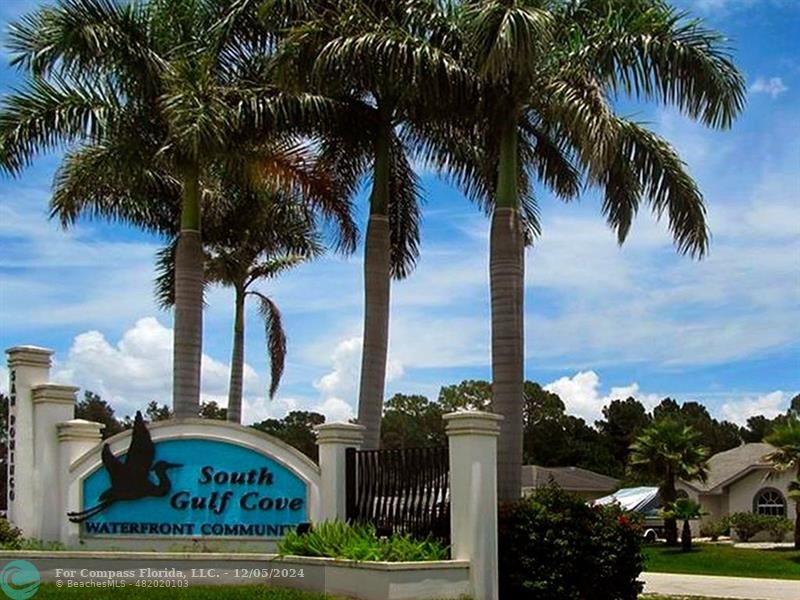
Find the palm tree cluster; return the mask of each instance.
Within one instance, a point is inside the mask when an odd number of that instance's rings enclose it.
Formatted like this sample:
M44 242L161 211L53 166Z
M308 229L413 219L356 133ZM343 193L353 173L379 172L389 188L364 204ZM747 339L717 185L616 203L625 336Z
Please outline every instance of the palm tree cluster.
M490 217L491 347L493 410L503 415L499 452L500 499L514 499L520 494L524 365L523 306L525 247L539 234L538 198L542 188L569 202L590 187L600 192L602 213L622 244L642 203L667 221L678 251L699 257L707 251L709 241L702 195L672 145L641 123L620 114L619 99L650 101L669 106L710 127L728 128L744 106L745 86L722 36L659 0L140 0L60 0L19 20L10 30L9 51L27 79L23 88L6 97L0 109L0 168L17 175L38 153L68 147L55 181L52 211L66 226L85 215L124 221L167 236L169 246L162 255L161 298L175 306L174 401L176 417L198 413L204 284L217 281L236 291L234 362L241 362L244 297L257 297L267 318L271 357L281 357L285 344L274 303L250 289L253 282L321 252L320 228L330 232L336 250L353 251L356 235L351 208L361 181L369 181L369 213L364 246L364 329L358 419L366 428L366 447L378 446L387 357L391 281L409 276L419 255L422 190L413 165L426 162L455 184ZM241 375L231 374L232 395L241 398ZM301 238L283 237L286 223L297 225ZM280 374L279 362L272 361L273 388Z
M789 498L795 502L795 512L794 545L795 549L800 550L800 416L791 413L786 422L778 426L763 440L777 448L766 458L773 463L777 472L796 471L796 478L789 483Z
M689 519L695 517L685 517L683 512L673 510L678 497L676 484L679 480L690 481L695 480L706 481L708 474L707 461L710 455L708 448L702 445L702 433L671 417L664 417L646 428L631 445L630 466L632 470L660 479L659 496L668 510L664 517L666 544L675 545L678 539L677 518Z

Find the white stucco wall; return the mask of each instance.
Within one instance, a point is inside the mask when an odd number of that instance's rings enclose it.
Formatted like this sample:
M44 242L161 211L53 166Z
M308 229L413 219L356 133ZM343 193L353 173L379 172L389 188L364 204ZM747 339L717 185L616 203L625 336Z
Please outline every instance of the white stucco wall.
M764 488L774 488L780 491L787 500L788 515L794 515L794 502L787 497L789 483L794 479L794 473L788 471L777 473L772 477L766 478L770 472L765 469L752 472L729 486L728 501L728 514L739 512L753 512L753 501L757 493Z
M795 517L795 503L787 496L789 484L795 477L795 471L776 472L765 469L756 469L722 489L720 493L710 494L699 493L690 486L683 483L678 483L678 488L687 491L689 497L699 502L707 513L693 528L693 533L698 533L702 523L709 521L718 521L728 515L739 512L753 512L753 502L759 491L765 488L773 488L779 490L787 501L787 511L786 516L792 521ZM755 537L753 541L762 541L770 539L765 532Z

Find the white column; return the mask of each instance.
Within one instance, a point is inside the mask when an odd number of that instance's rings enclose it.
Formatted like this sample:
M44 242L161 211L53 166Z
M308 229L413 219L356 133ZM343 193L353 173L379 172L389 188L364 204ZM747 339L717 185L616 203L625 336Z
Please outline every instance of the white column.
M36 512L39 517L39 531L37 537L45 541L58 540L60 536L60 526L63 516L60 510L62 505L61 492L59 485L59 444L56 424L74 419L74 414L78 387L53 384L36 385L32 389L32 397L34 413L35 476L34 485L36 504Z
M360 448L363 442L363 436L364 426L348 423L329 423L314 427L317 433L317 444L319 448L319 464L321 472L321 484L320 488L321 504L321 520L344 520L346 516L346 483L345 457L347 448Z
M449 442L451 521L451 548L452 558L469 560L472 596L476 600L495 600L499 599L498 586L497 499L497 469L496 464L497 444L502 416L486 412L471 411L444 414Z
M39 516L36 511L34 478L35 468L34 414L32 398L32 387L48 382L52 351L48 349L31 346L18 346L7 349L9 374L8 461L8 518L13 524L21 529L26 537L39 537Z
M60 526L58 539L67 546L75 546L79 543L80 529L79 524L71 523L66 516L67 512L78 511L82 509L81 503L82 495L79 481L74 480L70 472L70 466L77 460L101 442L101 431L105 425L80 419L73 419L56 424L57 438L59 446L58 477L58 487L61 491L60 502L57 512Z

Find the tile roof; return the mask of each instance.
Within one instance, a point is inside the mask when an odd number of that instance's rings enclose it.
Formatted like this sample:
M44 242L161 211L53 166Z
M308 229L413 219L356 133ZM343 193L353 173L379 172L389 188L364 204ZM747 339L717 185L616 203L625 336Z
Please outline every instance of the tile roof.
M533 465L523 465L522 470L522 488L536 488L546 485L552 480L561 488L568 491L607 492L615 490L619 485L619 480L589 470L576 467L556 467L550 468Z
M726 451L718 453L708 459L708 478L706 482L692 481L688 483L700 491L712 491L720 485L730 483L753 469L770 468L771 464L764 457L776 448L766 443L748 443Z

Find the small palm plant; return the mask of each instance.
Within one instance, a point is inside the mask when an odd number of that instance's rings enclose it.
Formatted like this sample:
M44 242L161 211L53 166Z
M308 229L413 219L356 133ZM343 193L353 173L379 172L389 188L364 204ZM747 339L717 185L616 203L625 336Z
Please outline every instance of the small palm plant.
M765 442L773 446L777 449L766 457L773 464L777 472L781 472L793 469L797 471L797 478L790 483L788 495L795 503L795 512L794 543L795 549L800 549L800 418L790 414L786 421L778 426L765 438Z
M683 524L681 536L681 544L683 552L689 552L692 548L692 537L690 521L699 519L707 513L703 512L701 505L697 502L688 498L679 498L665 508L661 513L664 519L682 520Z
M640 434L631 446L630 465L631 469L645 475L660 478L659 493L665 506L671 506L677 499L676 483L679 479L705 481L707 474L707 461L710 451L700 444L701 433L673 418L666 417L656 421ZM677 530L676 519L669 515L665 520L665 530L667 545L677 545Z

